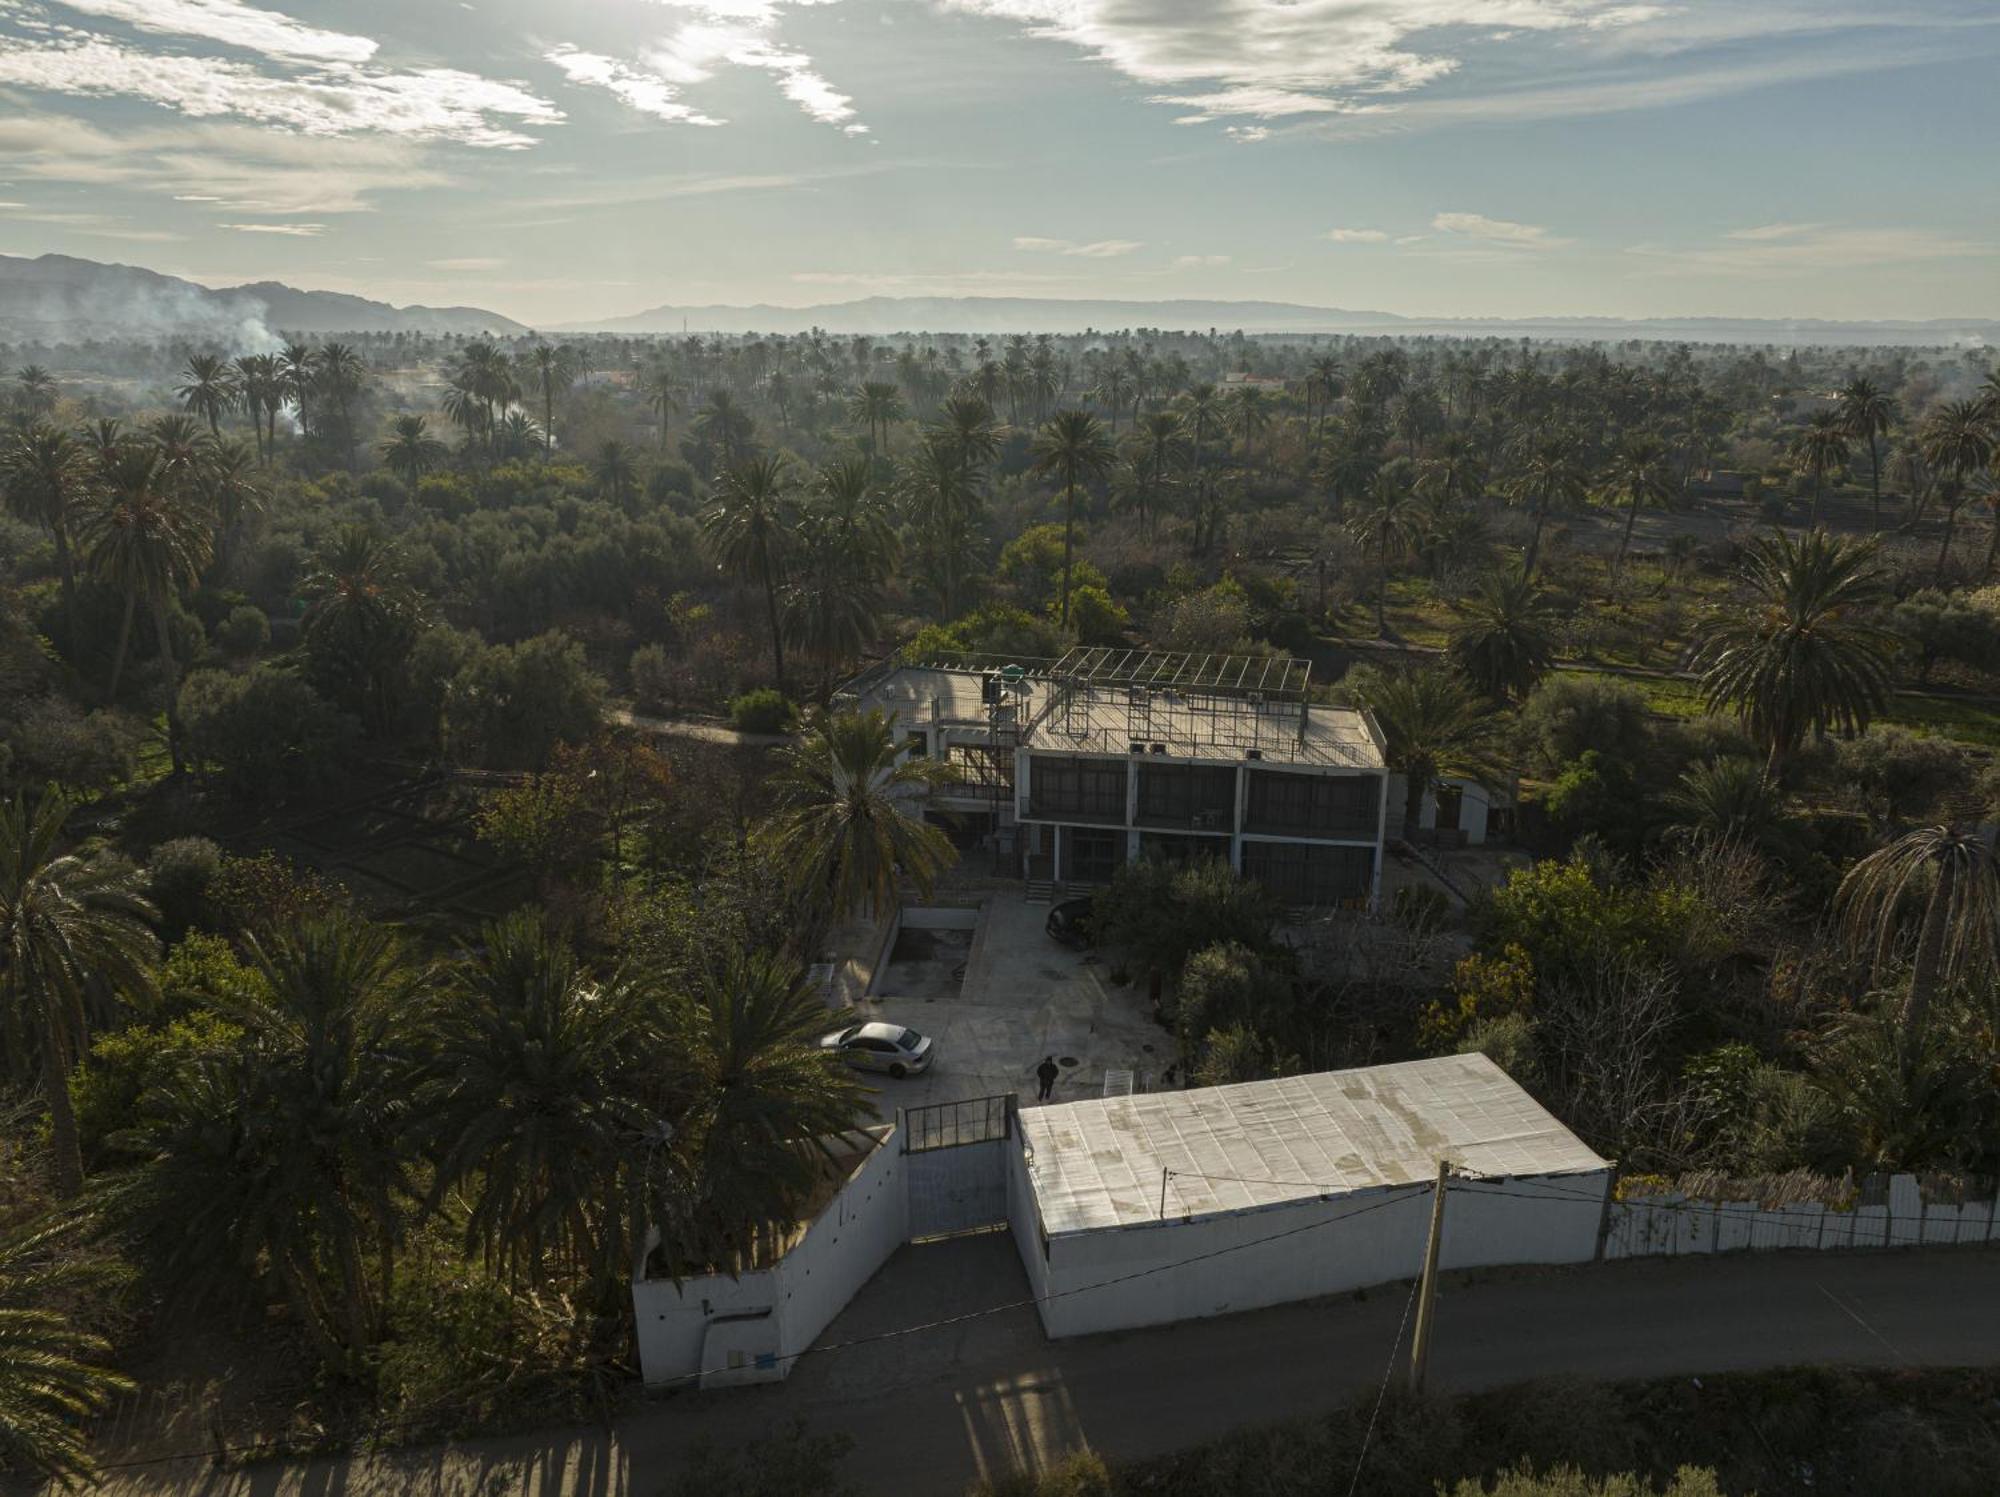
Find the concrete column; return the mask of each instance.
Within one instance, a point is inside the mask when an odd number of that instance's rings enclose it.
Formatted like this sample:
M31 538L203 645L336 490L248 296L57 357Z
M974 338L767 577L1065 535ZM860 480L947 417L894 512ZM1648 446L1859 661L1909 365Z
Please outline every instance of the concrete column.
M1243 839L1242 835L1247 815L1248 775L1249 771L1246 765L1240 764L1235 767L1235 794L1231 829L1230 862L1232 869L1240 876L1243 868L1242 845Z

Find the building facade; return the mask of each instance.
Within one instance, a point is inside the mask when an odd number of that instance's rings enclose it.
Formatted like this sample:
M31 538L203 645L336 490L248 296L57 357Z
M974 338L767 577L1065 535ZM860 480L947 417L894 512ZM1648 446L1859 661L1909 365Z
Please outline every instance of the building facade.
M841 704L888 712L908 754L928 756L948 767L924 807L965 845L990 847L1001 864L1034 885L1058 892L1105 883L1119 865L1145 856L1181 861L1212 857L1261 882L1295 908L1368 908L1378 900L1389 785L1380 730L1366 713L1311 701L1308 664L1293 659L1081 648L1052 663L945 661L887 666L851 684Z

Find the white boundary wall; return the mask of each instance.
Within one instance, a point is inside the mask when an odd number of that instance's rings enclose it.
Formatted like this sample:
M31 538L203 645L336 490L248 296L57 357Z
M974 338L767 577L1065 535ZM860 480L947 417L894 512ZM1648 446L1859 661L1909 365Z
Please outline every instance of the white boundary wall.
M2000 1201L1926 1205L1914 1176L1891 1176L1887 1203L1837 1211L1815 1201L1765 1209L1753 1201L1692 1200L1676 1193L1614 1201L1607 1215L1603 1257L1608 1260L1648 1256L1682 1256L1721 1252L1781 1249L1832 1250L1863 1248L1969 1245L2000 1241Z
M1031 1192L1023 1179L1015 1199L1014 1232L1036 1294L1045 1331L1055 1338L1207 1317L1328 1295L1412 1277L1420 1272L1432 1206L1431 1189L1406 1187L1362 1191L1225 1214L1067 1233L1047 1240L1045 1261ZM1609 1171L1490 1181L1452 1180L1439 1261L1447 1270L1502 1265L1584 1263L1595 1259Z
M638 1280L633 1285L635 1321L643 1378L650 1387L697 1376L702 1388L778 1380L787 1376L793 1363L907 1237L908 1207L901 1142L893 1128L870 1130L878 1144L796 1244L774 1266L737 1276L706 1275L676 1284L671 1280Z

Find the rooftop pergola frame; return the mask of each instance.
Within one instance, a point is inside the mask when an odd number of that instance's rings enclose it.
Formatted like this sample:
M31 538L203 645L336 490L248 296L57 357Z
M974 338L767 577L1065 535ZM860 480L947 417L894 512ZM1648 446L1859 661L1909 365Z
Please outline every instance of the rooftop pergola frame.
M1079 686L1137 688L1142 690L1236 695L1274 701L1304 701L1308 694L1311 663L1294 658L1101 647L1074 647L1047 671L1053 679Z

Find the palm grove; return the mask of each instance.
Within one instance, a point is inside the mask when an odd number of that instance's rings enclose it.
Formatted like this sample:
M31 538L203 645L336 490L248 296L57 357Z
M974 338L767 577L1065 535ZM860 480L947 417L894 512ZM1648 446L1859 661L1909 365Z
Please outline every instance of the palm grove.
M4 1462L83 1476L83 1418L119 1393L119 1317L84 1313L57 1273L112 1275L125 1302L245 1328L270 1305L342 1403L420 1434L592 1395L626 1347L624 1279L650 1241L672 1270L736 1262L817 1183L817 1144L869 1119L867 1097L809 1046L825 1012L801 979L831 923L934 885L954 854L904 797L950 767L909 763L881 720L823 710L855 664L893 650L1047 658L1076 642L1312 655L1348 669L1333 691L1374 711L1411 792L1391 818L1415 837L1426 790L1448 778L1523 784L1522 840L1542 857L1457 918L1458 945L1428 943L1439 912L1415 899L1397 912L1422 957L1389 970L1328 958L1257 891L1214 869L1132 869L1107 896L1106 943L1164 978L1164 1014L1191 1074L1211 1082L1468 1046L1489 1051L1605 1152L1660 1172L1992 1168L2000 1153L1992 973L2000 899L1989 837L2000 627L1994 488L2000 385L1958 354L1123 334L1074 338L460 340L374 335L252 352L148 346L18 350L0 462L5 495L0 996L15 1114L0 1276ZM442 776L489 847L535 873L528 905L499 919L386 920L368 897L265 851L268 828L392 776ZM770 760L655 739L618 724L622 708L798 730Z

